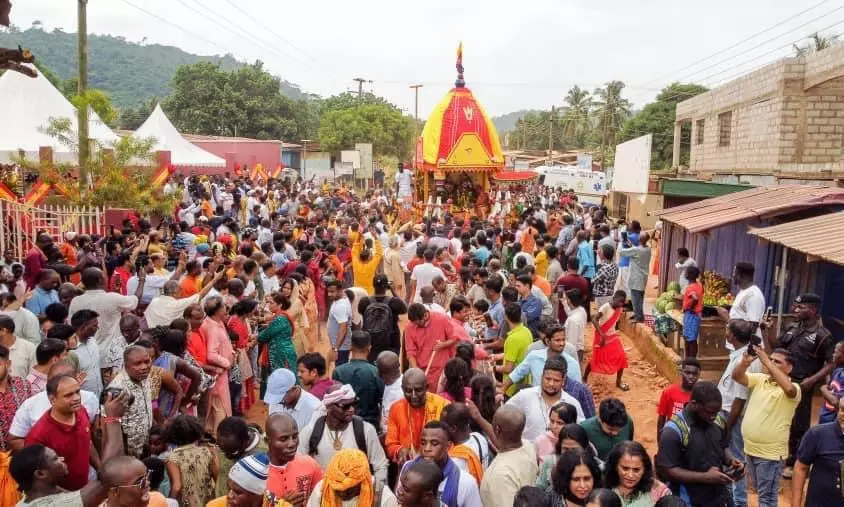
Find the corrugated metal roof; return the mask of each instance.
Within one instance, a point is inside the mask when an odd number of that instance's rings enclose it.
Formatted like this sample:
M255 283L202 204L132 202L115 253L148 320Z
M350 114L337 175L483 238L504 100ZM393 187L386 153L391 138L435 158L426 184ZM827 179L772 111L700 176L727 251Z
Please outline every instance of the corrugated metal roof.
M756 217L772 216L822 205L844 204L844 188L787 184L754 188L680 206L651 212L662 220L677 224L691 232L701 232L716 227Z
M770 242L782 245L788 248L840 265L844 265L844 242L840 239L844 233L844 212L838 212L805 219L762 228L750 228L748 233Z

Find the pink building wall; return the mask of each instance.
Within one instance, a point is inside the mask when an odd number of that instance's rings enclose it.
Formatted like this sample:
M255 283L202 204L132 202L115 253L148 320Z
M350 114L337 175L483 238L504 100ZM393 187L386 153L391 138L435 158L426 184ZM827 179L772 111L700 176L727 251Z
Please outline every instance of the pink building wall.
M192 143L209 152L226 159L227 164L225 171L233 173L235 164L251 168L260 163L268 170L273 170L279 165L281 158L281 142L267 141L249 141L245 140L229 141L215 140L211 141L191 140Z

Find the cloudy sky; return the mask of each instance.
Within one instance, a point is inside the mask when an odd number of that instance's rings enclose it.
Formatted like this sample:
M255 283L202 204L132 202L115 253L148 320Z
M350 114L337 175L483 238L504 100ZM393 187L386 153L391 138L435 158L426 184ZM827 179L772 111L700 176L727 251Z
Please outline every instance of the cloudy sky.
M651 99L661 87L673 81L697 82L712 86L793 52L790 45L818 30L831 36L844 31L844 0L710 0L702 3L671 0L428 0L420 3L403 0L313 0L309 2L270 0L89 0L89 32L123 36L130 41L167 44L198 54L231 53L243 60L262 59L273 73L300 85L304 90L326 96L357 87L356 76L373 81L365 88L388 98L412 115L414 106L411 84L421 83L419 113L423 118L453 83L456 43L463 40L467 83L491 114L560 105L568 88L575 84L591 89L613 78L627 82L626 96L639 106ZM68 0L14 0L12 22L24 28L39 19L49 30L57 26L69 32L76 32L76 2ZM735 48L727 48L755 35Z

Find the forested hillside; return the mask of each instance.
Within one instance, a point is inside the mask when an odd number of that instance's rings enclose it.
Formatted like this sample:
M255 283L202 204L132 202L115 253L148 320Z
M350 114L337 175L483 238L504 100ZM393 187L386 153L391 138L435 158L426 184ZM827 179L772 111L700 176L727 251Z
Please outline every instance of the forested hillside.
M91 34L89 38L89 86L107 92L115 105L121 108L140 104L154 97L163 98L170 93L169 83L178 66L205 61L219 63L224 70L238 69L246 65L230 55L220 56L200 56L188 53L176 47L153 44L137 44L119 37ZM14 47L18 45L31 49L39 62L45 65L62 79L75 78L77 65L76 34L55 30L48 32L36 26L22 31L16 30L0 32L0 47ZM300 99L306 96L298 86L281 79L281 93L293 99Z

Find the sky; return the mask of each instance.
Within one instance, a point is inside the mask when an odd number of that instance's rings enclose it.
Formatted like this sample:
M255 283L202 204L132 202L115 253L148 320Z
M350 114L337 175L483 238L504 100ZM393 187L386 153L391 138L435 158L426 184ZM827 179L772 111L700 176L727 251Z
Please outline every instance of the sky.
M428 0L420 3L403 0L313 0L307 3L276 0L88 0L88 33L119 35L130 41L174 45L194 54L232 54L245 61L263 60L271 72L298 85L305 91L327 96L358 88L354 78L366 78L364 89L385 97L410 114L414 114L414 94L409 85L424 84L419 91L419 116L424 119L454 83L457 43L463 41L466 83L491 116L523 109L545 109L562 106L567 89L576 84L590 90L612 79L626 82L625 96L638 108L654 98L660 88L674 81L693 82L714 86L794 52L791 46L817 31L833 36L844 31L844 0L710 0L702 3L671 0ZM11 22L24 29L37 19L49 30L58 27L68 32L76 32L76 2L65 0L14 0Z

